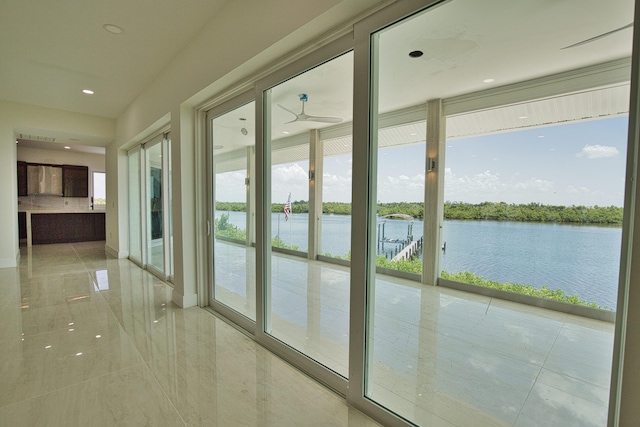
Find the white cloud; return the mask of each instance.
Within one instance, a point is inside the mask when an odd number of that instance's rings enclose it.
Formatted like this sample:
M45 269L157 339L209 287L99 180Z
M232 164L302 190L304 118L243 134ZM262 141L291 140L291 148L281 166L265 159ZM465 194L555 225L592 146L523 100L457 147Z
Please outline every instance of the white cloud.
M424 199L424 191L425 173L420 173L410 177L406 175L381 177L378 181L378 191L377 199L386 202L415 201L420 201Z
M246 190L245 183L246 173L243 169L242 171L235 171L217 174L216 177L216 201L238 202L242 202L246 201Z
M554 185L552 181L545 180L534 178L530 178L529 180L515 184L514 187L520 190L531 191L549 192L554 190Z
M272 170L272 203L285 203L290 192L292 200L308 200L308 171L302 167L297 163L273 167Z
M578 157L587 157L588 159L592 159L612 157L619 155L619 151L616 147L610 146L597 145L585 145L580 153L575 154Z
M499 174L489 170L473 175L456 176L450 168L445 168L445 200L456 201L463 201L471 203L478 203L484 201L504 201L510 203L525 203L544 199L555 194L554 182L533 177L522 181L505 181Z

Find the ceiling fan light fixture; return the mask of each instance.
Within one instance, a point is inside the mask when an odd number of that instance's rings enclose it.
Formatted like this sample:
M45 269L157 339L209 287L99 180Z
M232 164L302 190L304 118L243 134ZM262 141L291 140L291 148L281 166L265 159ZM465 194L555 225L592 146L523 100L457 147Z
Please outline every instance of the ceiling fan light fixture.
M103 27L106 31L112 34L117 34L115 35L122 34L124 31L125 30L121 27L114 24L104 24Z

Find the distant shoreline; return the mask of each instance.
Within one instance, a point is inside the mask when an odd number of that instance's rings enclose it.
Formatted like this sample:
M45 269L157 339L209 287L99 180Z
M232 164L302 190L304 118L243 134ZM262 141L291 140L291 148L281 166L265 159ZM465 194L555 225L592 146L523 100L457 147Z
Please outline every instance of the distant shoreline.
M475 204L460 202L444 202L444 219L451 220L474 220L497 221L532 222L574 224L622 225L623 208L614 206L569 206L547 205L537 203L519 204L509 204L502 202L486 202ZM378 204L378 214L381 216L393 214L402 214L409 215L418 220L423 218L424 212L424 204L416 202L402 202L400 203L384 203ZM323 214L346 215L351 215L351 204L340 202L324 202L323 207ZM242 212L246 211L246 204L241 202L216 202L216 210ZM308 213L308 201L293 201L291 207L292 213ZM276 213L283 212L284 204L272 204L272 212Z

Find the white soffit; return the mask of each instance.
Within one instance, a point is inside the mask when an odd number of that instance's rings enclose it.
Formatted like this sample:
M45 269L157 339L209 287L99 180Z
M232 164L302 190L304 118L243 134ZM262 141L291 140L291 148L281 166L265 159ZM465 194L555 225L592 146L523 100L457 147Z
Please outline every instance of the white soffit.
M538 100L447 117L446 126L446 134L448 139L467 137L545 126L624 115L628 114L630 87L628 83L616 86Z

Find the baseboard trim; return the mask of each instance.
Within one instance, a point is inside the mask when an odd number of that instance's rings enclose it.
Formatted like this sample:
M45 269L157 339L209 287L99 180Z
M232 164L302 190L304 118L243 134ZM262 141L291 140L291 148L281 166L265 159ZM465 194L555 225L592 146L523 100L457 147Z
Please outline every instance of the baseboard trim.
M174 303L183 308L189 308L187 307L197 306L197 294L181 295L174 290L172 294L172 299Z
M105 244L105 250L106 254L115 258L126 258L128 257L128 253L123 251L124 252L120 252L107 244Z

